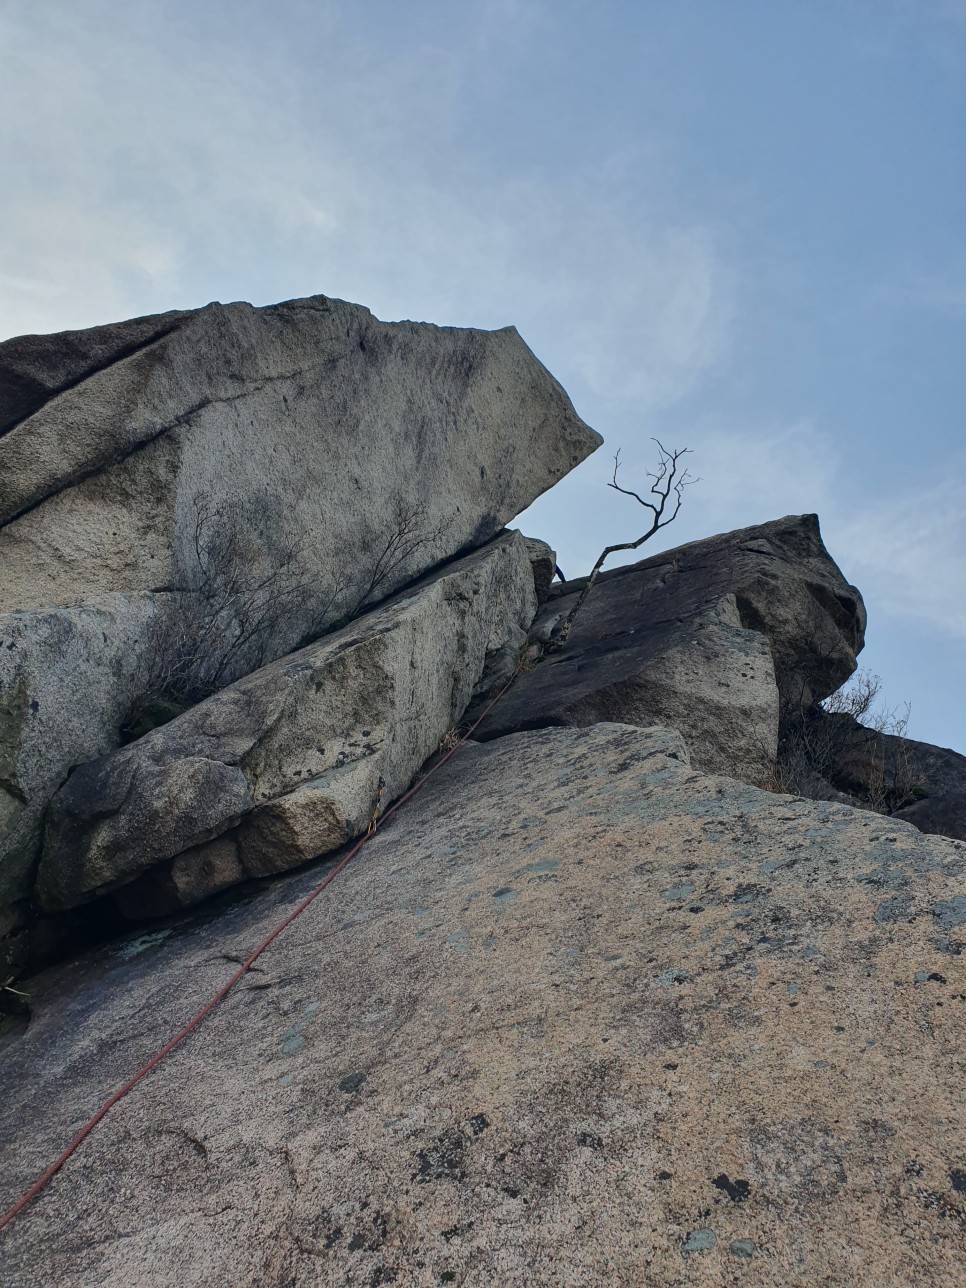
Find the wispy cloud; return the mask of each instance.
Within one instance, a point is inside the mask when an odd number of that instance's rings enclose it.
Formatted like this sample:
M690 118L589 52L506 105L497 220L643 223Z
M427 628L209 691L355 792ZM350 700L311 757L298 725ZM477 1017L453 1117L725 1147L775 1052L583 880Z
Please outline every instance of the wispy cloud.
M293 65L287 49L246 47L172 22L173 10L156 0L134 0L118 23L116 5L92 1L81 7L52 1L42 7L13 3L0 20L6 72L0 87L0 139L6 179L0 262L0 335L85 325L130 313L247 295L259 302L319 291L359 300L381 315L496 327L514 321L549 366L602 397L631 397L645 409L666 405L690 390L727 350L734 284L710 226L670 215L641 194L646 154L615 153L562 177L537 165L500 171L483 156L467 155L446 124L459 113L463 60L542 22L544 6L491 0L445 52L428 40L400 60L389 45L361 45L330 5L305 16L320 57ZM494 58L494 77L507 74L501 58Z
M852 576L868 596L895 618L918 621L944 634L966 639L966 517L962 504L962 487L948 479L930 481L897 495L858 504L851 514L838 509L829 527Z
M707 427L694 438L695 459L708 484L689 494L688 532L725 530L793 513L818 512L824 539L833 557L877 611L951 635L966 638L966 518L959 479L966 476L966 457L929 461L901 483L872 494L861 462L808 420L790 425L747 430ZM676 532L676 539L691 539Z

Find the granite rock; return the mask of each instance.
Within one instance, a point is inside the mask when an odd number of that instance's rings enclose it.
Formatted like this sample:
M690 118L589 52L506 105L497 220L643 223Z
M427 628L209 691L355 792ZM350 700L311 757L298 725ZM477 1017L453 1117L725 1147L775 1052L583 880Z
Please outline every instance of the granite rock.
M106 1117L40 1197L4 1233L4 1282L11 1288L149 1283L155 1288L447 1283L638 1288L642 1285L920 1285L960 1288L966 1220L966 1138L960 1033L966 984L966 846L852 808L783 797L694 771L677 733L603 724L587 729L546 729L464 748L380 831L357 859L265 953L226 1001ZM327 869L280 877L248 901L110 946L29 980L33 1020L0 1027L0 1064L5 1092L0 1208L15 1199L102 1101L201 1006Z
M216 863L214 884L188 879L189 850L207 863L206 843L235 830L241 875L285 870L342 844L366 827L381 783L386 801L398 796L462 714L491 657L520 652L537 605L527 544L514 532L446 567L349 626L244 678L131 744L78 767L50 803L35 893L43 911L62 911L104 895L148 874L147 885L126 893L123 906L161 913L222 887L227 867Z
M682 731L697 767L754 781L767 779L775 764L782 708L811 704L836 690L853 671L864 639L865 611L858 589L848 584L823 545L816 515L795 516L699 541L602 574L578 615L566 644L523 677L479 732L483 739L522 729L612 721L668 724ZM534 625L533 639L550 644L584 583L573 581L553 588Z
M601 438L579 421L567 396L511 327L494 332L379 321L365 308L318 295L265 308L221 303L57 335L19 337L0 344L0 942L22 929L39 851L41 815L71 770L159 723L157 696L169 677L174 642L189 638L190 683L163 697L164 717L320 636L457 556L480 546L598 445ZM222 776L197 788L225 791L240 809L245 797ZM491 660L494 675L506 670L507 656Z
M814 707L783 726L778 775L786 789L814 799L835 799L906 821L926 832L966 840L966 757L953 750L902 736L865 724L847 712Z
M20 393L10 395L6 431L0 438L0 611L79 602L95 594L191 587L212 548L234 542L255 576L277 576L276 592L297 592L298 605L276 645L280 654L345 613L381 567L380 599L448 557L480 545L597 447L601 438L579 421L565 393L511 327L494 332L379 321L363 307L317 295L260 309L241 302L123 323L107 329L0 343L0 367L21 372Z
M0 614L0 917L29 896L39 844L42 813L52 793L61 786L72 768L117 746L120 725L130 704L140 645L163 606L163 597L110 595L79 607Z

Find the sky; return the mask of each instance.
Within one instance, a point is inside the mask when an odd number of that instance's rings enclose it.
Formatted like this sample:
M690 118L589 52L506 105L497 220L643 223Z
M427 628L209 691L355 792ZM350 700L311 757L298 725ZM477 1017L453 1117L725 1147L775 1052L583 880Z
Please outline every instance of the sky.
M568 578L587 571L603 546L640 535L642 511L605 487L620 447L623 484L638 487L657 457L652 438L690 450L696 476L678 519L640 554L793 513L818 512L828 550L865 598L870 621L862 663L882 676L886 706L912 705L908 735L966 752L966 359L966 0L339 0L0 0L0 337L81 327L216 300L265 304L318 292L367 305L378 317L492 328L514 323L606 445L526 512L518 525L553 544Z

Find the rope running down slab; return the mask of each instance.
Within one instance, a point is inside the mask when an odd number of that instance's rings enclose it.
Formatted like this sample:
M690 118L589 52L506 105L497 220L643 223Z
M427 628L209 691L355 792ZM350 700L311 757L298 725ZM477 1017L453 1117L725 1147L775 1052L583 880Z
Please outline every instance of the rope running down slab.
M65 1148L20 1197L0 1217L0 1231L12 1222L42 1191L87 1137L117 1103L121 1100L204 1020L224 999L275 939L310 906L321 893L348 865L387 819L419 791L423 786L465 743L511 686L523 667L521 662L501 689L489 702L470 727L439 760L380 816L379 811L382 794L382 779L367 830L336 865L259 944L230 978L214 995L170 1040L153 1055L117 1090L110 1096L81 1128Z

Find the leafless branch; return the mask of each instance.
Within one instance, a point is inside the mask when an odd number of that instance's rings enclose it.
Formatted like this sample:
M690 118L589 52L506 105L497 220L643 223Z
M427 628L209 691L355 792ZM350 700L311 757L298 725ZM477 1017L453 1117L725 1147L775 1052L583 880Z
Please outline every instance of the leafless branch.
M637 549L664 527L674 521L681 507L685 488L701 480L690 476L689 471L680 464L683 457L692 451L688 448L667 451L659 440L652 438L659 450L659 461L655 470L645 472L652 483L648 493L643 496L636 491L621 486L617 481L620 467L620 450L615 454L612 480L607 486L634 499L642 506L651 511L653 517L647 530L634 541L613 544L605 547L599 556L575 604L566 617L546 651L555 652L563 648L569 636L575 619L598 578L604 563L611 554L621 551ZM673 495L670 513L665 513Z
M244 537L240 523L227 505L216 505L200 494L194 500L195 521L189 538L190 564L186 584L158 616L147 640L135 686L138 695L124 723L125 736L132 739L278 656L279 641L295 639L306 643L353 620L398 581L408 561L443 535L450 522L431 525L422 506L399 502L379 536L373 536L374 557L357 577L351 575L352 554L345 559L345 569L320 588L318 572L310 567L300 539L274 549L270 557ZM305 628L306 603L314 603L311 623Z
M351 620L380 597L380 592L388 589L399 571L420 551L437 543L451 524L451 520L446 520L431 526L426 508L421 505L399 501L382 536L376 540L377 554L368 575L364 577L352 600L344 621Z

